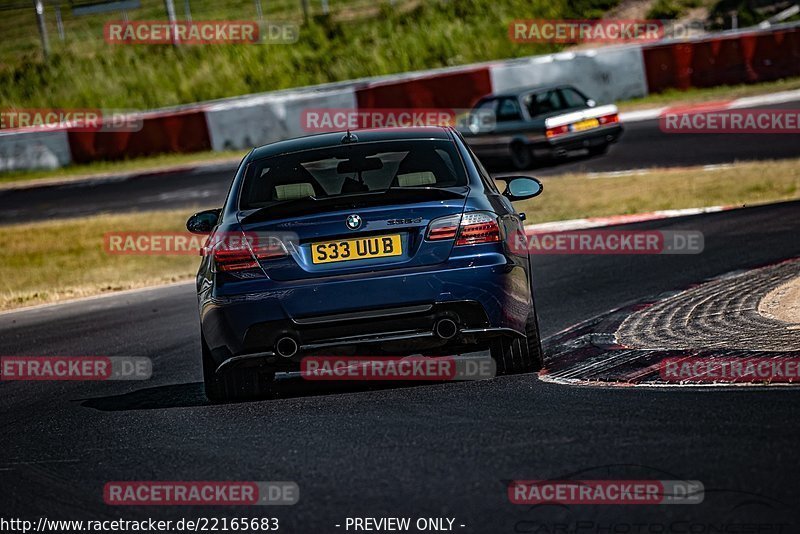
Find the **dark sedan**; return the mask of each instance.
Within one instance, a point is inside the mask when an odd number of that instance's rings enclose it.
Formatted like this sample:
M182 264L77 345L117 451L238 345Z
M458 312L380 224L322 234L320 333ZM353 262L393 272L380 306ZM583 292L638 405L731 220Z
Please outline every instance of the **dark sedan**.
M473 108L475 117L493 116L493 121L475 121L474 125L462 131L471 148L482 158L498 158L511 161L517 169L526 169L541 161L566 156L572 151L583 150L592 155L604 154L610 145L618 140L623 130L616 105L597 106L595 102L573 87L564 85L521 89L500 94L489 95L481 98Z
M212 400L258 395L268 389L276 372L297 371L305 355L332 355L341 350L363 350L362 354L410 355L449 355L489 348L499 374L537 370L543 362L532 297L530 261L525 247L519 245L525 230L510 201L533 197L542 190L539 181L525 177L507 178L506 190L501 192L456 131L450 128L393 129L324 134L279 142L254 149L243 159L222 209L197 213L186 223L190 231L211 234L197 278L205 391Z

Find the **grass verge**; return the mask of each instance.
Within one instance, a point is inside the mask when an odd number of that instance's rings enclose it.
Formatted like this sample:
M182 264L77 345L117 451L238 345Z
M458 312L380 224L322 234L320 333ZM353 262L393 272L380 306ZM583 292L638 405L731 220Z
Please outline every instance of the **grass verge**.
M112 255L105 252L104 237L105 232L174 232L184 230L185 220L192 210L167 211L95 216L77 219L69 219L5 226L6 242L0 251L0 310L20 307L190 279L199 264L199 256L148 256Z
M760 162L750 162L718 167L690 167L636 171L629 174L570 174L541 178L544 188L543 197L517 203L519 210L526 212L528 224L578 218L647 212L660 210L725 205L745 205L785 200L800 199L800 158Z
M182 280L191 280L199 263L198 256L148 256L110 255L104 251L104 234L111 231L166 232L182 231L186 218L194 209L111 215L6 226L7 237L0 253L0 310ZM542 197L518 203L517 207L528 215L528 223L533 223L592 216L599 216L725 204L751 204L800 198L800 159L739 164L707 170L701 168L655 169L646 173L619 176L572 174L543 178L545 191Z

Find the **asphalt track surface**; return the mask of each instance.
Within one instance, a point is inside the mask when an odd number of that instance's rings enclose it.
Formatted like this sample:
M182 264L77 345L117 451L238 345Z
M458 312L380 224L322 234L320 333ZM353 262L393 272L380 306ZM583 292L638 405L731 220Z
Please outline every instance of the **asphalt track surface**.
M0 316L0 355L78 355L145 356L152 358L155 374L148 382L1 382L0 509L4 517L72 519L239 517L279 517L282 533L343 532L346 517L454 517L456 533L564 532L599 533L632 532L800 532L800 461L800 388L662 389L575 387L544 383L531 374L480 381L330 392L299 385L279 399L209 406L202 395L196 302L191 283ZM535 292L544 337L606 311L737 269L751 268L800 255L800 202L787 203L628 225L626 229L700 230L705 234L705 250L701 255L534 256ZM121 480L292 480L300 485L300 503L289 507L109 507L102 502L103 483ZM526 506L510 504L505 489L509 479L698 479L706 489L704 502L693 505Z
M16 190L0 190L0 224L39 220L60 217L74 217L104 212L113 213L135 210L148 210L177 208L216 207L222 204L235 170L235 165L228 165L223 168L201 169L179 173L161 174L147 174L124 180L113 180L89 186L81 183ZM557 165L531 170L529 174L545 176L569 172L603 172L645 168L723 164L743 161L797 158L800 145L800 134L726 135L664 133L660 130L657 119L625 124L626 131L620 141L604 156L590 159L578 158L567 160ZM800 102L789 102L778 105L761 107L789 109L800 107Z

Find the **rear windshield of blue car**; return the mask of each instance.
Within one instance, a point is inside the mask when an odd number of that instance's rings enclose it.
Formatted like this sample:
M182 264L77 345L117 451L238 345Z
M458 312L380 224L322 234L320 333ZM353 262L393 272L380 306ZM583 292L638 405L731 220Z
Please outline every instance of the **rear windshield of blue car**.
M241 191L239 205L243 210L260 208L283 202L310 197L317 199L347 195L356 195L384 191L391 188L445 188L467 186L467 176L453 141L412 140L365 143L357 143L285 154L254 161L249 164Z

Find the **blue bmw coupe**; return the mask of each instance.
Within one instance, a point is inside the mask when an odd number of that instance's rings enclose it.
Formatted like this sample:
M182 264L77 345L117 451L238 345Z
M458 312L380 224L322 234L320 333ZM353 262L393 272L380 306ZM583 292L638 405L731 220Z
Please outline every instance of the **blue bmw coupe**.
M282 141L253 149L241 162L222 208L196 213L186 224L191 232L209 235L197 279L205 391L211 401L257 397L267 392L277 373L298 371L303 356L347 354L444 356L489 349L499 374L535 371L542 366L542 354L532 294L531 266L524 239L523 215L515 212L511 202L534 197L543 190L540 181L527 177L506 177L502 192L454 128L427 127L410 129L381 129L322 134Z

